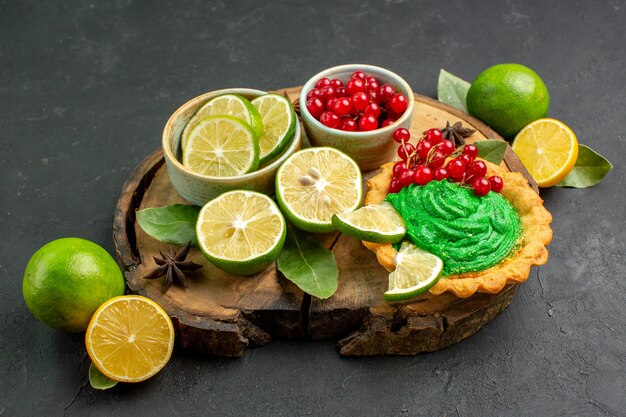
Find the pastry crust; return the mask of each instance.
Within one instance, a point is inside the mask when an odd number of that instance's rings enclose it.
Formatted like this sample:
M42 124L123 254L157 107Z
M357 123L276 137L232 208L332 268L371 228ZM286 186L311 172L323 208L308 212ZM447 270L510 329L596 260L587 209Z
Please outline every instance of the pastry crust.
M547 246L552 238L552 231L550 227L552 216L543 205L543 201L530 187L526 179L519 172L510 172L485 160L488 170L487 176L498 175L502 177L505 185L501 193L515 208L520 218L523 229L520 246L516 252L498 264L486 270L442 277L429 291L436 296L449 291L462 298L469 297L476 292L499 293L507 284L524 282L528 278L531 266L546 264L548 257ZM365 205L381 203L388 194L388 188L392 175L393 161L382 166L379 174L367 181L369 190L365 198ZM363 241L364 246L376 253L379 263L390 271L395 269L394 261L397 251L389 244L379 244Z

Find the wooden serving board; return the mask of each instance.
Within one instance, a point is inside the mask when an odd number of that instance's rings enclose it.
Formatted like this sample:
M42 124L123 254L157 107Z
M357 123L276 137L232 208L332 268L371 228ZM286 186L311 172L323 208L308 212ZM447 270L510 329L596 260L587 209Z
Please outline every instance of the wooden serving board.
M192 249L188 258L204 267L192 274L188 289L174 285L166 293L162 292L162 280L146 280L141 278L156 266L152 257L169 246L150 237L139 227L135 217L136 210L187 202L172 188L160 148L146 158L132 173L124 186L115 211L113 233L116 249L129 289L157 301L173 319L178 341L183 347L210 354L229 356L242 356L246 347L265 345L273 338L308 338L315 339L338 338L341 355L375 355L386 354L409 355L441 349L474 334L510 304L517 290L517 285L510 285L498 294L477 294L464 300L448 293L436 296L427 293L410 302L392 305L383 300L383 294L387 288L388 272L376 262L376 257L357 240L337 233L317 236L321 241L335 253L339 269L339 286L337 292L328 300L321 300L303 293L298 287L281 276L274 265L254 276L242 277L227 274L212 266L197 249ZM418 138L423 130L459 121L477 130L467 141L501 137L486 125L462 112L430 98L416 95L411 133ZM509 147L502 166L524 173L535 190L536 186L521 163ZM279 91L294 101L298 98L300 86ZM369 179L376 171L363 175Z

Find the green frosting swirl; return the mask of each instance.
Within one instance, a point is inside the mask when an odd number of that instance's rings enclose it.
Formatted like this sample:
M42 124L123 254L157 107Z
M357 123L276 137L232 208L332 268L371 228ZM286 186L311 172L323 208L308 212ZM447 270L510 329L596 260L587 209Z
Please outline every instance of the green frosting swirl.
M444 180L430 182L424 186L411 185L394 194L389 194L386 199L393 205L405 221L409 239L419 247L440 257L444 263L443 276L475 271L481 271L499 263L509 255L518 242L522 229L521 221L515 210L507 200L498 193L490 192L485 197L477 197L472 190Z

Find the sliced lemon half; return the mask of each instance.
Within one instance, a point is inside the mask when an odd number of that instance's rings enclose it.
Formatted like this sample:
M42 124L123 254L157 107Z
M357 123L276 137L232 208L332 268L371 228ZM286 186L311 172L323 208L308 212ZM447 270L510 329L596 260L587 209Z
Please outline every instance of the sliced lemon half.
M573 131L563 123L557 120L549 118L544 118L530 123L517 134L513 143L512 148L537 183L539 187L550 187L555 185L565 178L575 166L578 155L578 144L577 139Z

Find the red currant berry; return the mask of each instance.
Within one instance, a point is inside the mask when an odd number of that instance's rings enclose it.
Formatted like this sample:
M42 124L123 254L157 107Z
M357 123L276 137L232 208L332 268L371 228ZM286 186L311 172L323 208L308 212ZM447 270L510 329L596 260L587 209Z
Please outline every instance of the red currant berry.
M368 97L364 92L358 92L354 94L353 94L350 99L351 100L353 109L358 112L362 112L368 105L369 104Z
M412 169L407 169L400 174L399 179L401 185L403 186L407 186L413 183L414 174L414 170Z
M393 139L398 143L406 142L409 141L411 135L410 134L409 130L405 128L397 128L393 133Z
M360 130L363 131L369 131L374 130L378 128L378 122L375 116L365 114L359 120L358 125Z
M431 154L431 158L429 163L428 164L429 167L435 169L443 166L445 162L446 156L441 151L437 150L436 150L432 153Z
M491 188L491 186L490 181L483 177L480 177L473 180L472 185L474 192L477 196L484 196L488 194Z
M484 162L479 160L480 161L473 161L468 167L467 172L469 176L472 176L476 178L480 177L484 177L487 171L487 167L485 163Z
M324 112L324 105L322 101L318 98L310 98L307 102L307 109L312 116L317 119L321 116L320 115Z
M433 179L437 181L440 181L445 179L448 178L448 172L446 169L446 168L441 167L436 169L435 169L433 173Z
M315 88L308 92L306 97L307 99L308 100L312 98L318 97L320 93L320 90Z
M411 155L414 152L415 148L412 144L408 143L405 143L404 146L399 146L398 149L397 153L400 158L404 161L406 161Z
M402 186L399 180L400 179L392 179L389 186L389 193L395 193L399 192L402 188Z
M465 154L462 154L456 158L462 161L467 165L465 166L469 166L469 164L474 160L469 157L469 156Z
M334 103L333 105L333 109L332 109L337 115L342 116L348 115L351 111L352 108L350 99L344 98L337 98Z
M351 79L359 79L364 80L366 79L366 75L363 71L359 70L355 70L350 76Z
M503 179L499 176L492 176L488 179L489 181L491 186L491 190L497 193L500 193L504 185Z
M442 132L438 129L434 128L426 131L424 135L424 140L429 141L432 145L436 145L443 142Z
M406 162L400 161L398 162L396 162L393 167L393 175L397 177L398 176L404 171L407 170Z
M380 87L377 81L375 79L372 81L368 81L367 90L371 92L374 92L378 93Z
M417 153L420 158L424 160L426 160L429 153L433 145L429 142L421 140L417 145Z
M334 86L336 88L342 87L344 86L342 81L338 79L332 79L330 85Z
M317 81L316 86L316 88L320 89L323 87L332 85L331 84L331 80L325 77Z
M344 131L357 131L357 123L351 118L343 118L343 119L339 128Z
M340 123L340 118L334 113L330 111L326 111L321 114L320 118L320 122L326 126L332 128L338 128Z
M380 106L373 102L366 107L364 111L364 115L370 115L375 117L377 119L381 112Z
M395 93L394 88L389 84L383 84L379 89L378 95L381 102L385 102L389 100Z
M387 103L391 111L395 113L402 114L406 110L408 106L408 102L407 98L403 95L398 93L393 95L388 101Z
M365 82L361 79L357 78L352 78L354 79L349 80L346 86L346 91L351 95L355 94L359 92L366 92Z
M372 84L370 83L377 82L378 82L375 77L374 77L370 75L365 77L365 80L368 84L368 86Z
M390 119L386 119L382 121L380 125L381 128L388 126L394 123L394 121Z
M475 159L478 155L478 149L475 145L469 144L470 145L465 145L462 150L462 154L468 156L471 160Z
M331 98L335 97L335 88L331 86L325 86L320 89L320 93L319 97L324 101L326 101Z
M466 164L462 161L457 158L452 160L448 163L446 167L447 173L449 178L455 181L461 181L465 173L466 168Z
M447 156L451 155L455 150L455 147L452 141L448 140L444 140L438 145L437 149Z
M337 100L337 98L333 97L329 99L328 99L325 104L325 108L330 111L334 111L334 105Z
M337 87L335 91L336 98L337 97L344 97L348 96L347 92L345 87L341 86L343 87Z
M428 167L420 166L415 169L415 173L413 177L414 183L418 185L424 185L433 180L433 174L432 170Z

